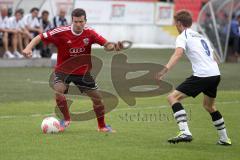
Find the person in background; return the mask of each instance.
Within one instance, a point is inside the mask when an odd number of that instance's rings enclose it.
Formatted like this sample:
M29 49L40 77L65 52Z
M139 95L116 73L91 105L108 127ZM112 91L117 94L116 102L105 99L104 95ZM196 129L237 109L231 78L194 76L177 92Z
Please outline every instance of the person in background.
M53 27L55 28L60 26L64 26L68 25L67 19L65 18L66 14L66 10L62 8L59 10L59 13L57 17L56 15L53 19Z
M240 28L239 30L240 22L240 14L236 16L234 15L232 20L231 23L230 34L229 41L229 45L233 46L232 47L234 56L238 57L240 53Z
M43 29L43 32L46 32L54 27L52 26L51 22L49 20L49 12L45 10L43 12L42 10L41 16L40 20L39 18L40 25ZM51 51L49 45L47 44L39 43L41 44L40 51L41 49L40 53L42 57L51 57Z
M26 46L30 41L32 39L37 36L37 35L42 33L43 31L42 27L40 25L38 18L39 9L34 7L30 10L30 14L25 15L23 19L23 23L24 23L26 37L24 37L24 45ZM33 58L41 58L39 46L36 46L34 49L33 54Z
M43 10L45 11L42 11L41 16L39 19L40 26L42 27L43 31L44 32L45 32L53 28L53 27L50 21L49 20L49 12L47 10Z
M8 29L10 33L11 41L12 41L13 55L17 58L22 58L24 57L21 53L23 49L22 40L22 34L24 34L23 29L24 31L24 26L22 20L22 19L24 12L22 9L17 9L15 12L14 16L10 17L8 20ZM19 48L20 53L16 50Z
M0 19L0 33L2 37L2 41L4 50L4 53L3 58L15 58L15 56L10 52L9 47L9 39L8 41L9 33L10 33L8 27L9 29L8 22L8 8L5 6L1 6L0 11L1 12Z

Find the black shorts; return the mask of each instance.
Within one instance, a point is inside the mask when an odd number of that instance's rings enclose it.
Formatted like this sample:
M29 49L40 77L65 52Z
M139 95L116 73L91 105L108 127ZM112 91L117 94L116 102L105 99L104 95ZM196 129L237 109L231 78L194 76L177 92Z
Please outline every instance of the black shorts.
M221 79L220 75L218 76L204 77L200 77L192 76L186 79L183 83L179 85L179 86L175 89L189 96L195 97L202 92L206 95L212 98L216 98L217 92L217 88Z
M84 75L78 75L66 74L58 72L55 72L54 84L59 83L59 82L64 83L67 87L65 94L68 93L69 84L72 82L74 84L75 84L82 93L91 90L96 90L98 88L95 82L95 81L89 72L88 72Z

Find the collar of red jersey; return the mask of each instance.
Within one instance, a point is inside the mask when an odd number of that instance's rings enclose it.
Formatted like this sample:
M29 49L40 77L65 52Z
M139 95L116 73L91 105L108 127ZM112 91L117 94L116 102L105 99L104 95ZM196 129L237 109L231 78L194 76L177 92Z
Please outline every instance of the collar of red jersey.
M71 26L71 30L72 34L76 36L80 36L83 32L82 30L82 32L78 34L73 31L73 23Z

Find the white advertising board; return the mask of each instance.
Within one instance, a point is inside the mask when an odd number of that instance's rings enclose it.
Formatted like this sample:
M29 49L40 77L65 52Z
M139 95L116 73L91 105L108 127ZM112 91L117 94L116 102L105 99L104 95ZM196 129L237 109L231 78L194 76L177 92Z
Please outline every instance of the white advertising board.
M138 2L116 1L90 1L76 0L74 7L75 8L82 8L86 11L87 15L88 23L93 24L154 24L154 7L155 9L154 3L144 2Z
M160 3L162 2L158 3L157 2L156 6L155 21L157 25L172 25L173 23L174 9L174 5L170 3Z

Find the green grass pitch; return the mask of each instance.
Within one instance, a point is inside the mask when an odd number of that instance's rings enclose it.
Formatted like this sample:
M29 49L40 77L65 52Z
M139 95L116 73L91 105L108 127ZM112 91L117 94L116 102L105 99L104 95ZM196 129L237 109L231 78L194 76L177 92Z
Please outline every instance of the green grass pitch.
M233 144L230 148L216 145L217 139L217 133L211 122L211 118L202 107L202 95L199 95L197 99L187 98L183 103L189 116L189 125L192 132L194 140L190 143L176 144L168 144L167 139L177 134L177 126L172 116L172 112L167 103L166 98L167 94L155 97L145 98L137 98L137 105L131 108L118 97L119 101L118 107L113 111L106 115L106 121L118 132L114 134L105 134L96 132L96 120L80 122L73 122L69 128L63 133L50 135L42 134L40 127L43 118L50 114L54 114L54 109L55 103L53 97L53 92L48 85L48 79L51 72L51 68L0 68L0 160L49 160L53 159L64 160L130 160L202 160L238 160L240 157L240 93L240 64L230 64L226 63L220 65L222 76L222 80L220 85L216 104L218 109L222 112L230 136ZM161 64L165 64L170 56L172 50L140 49L132 49L126 52L129 63L141 63L148 62ZM97 80L99 88L110 92L117 95L113 88L110 76L110 66L112 55L106 54L101 50L94 50L93 54L103 60L104 65ZM166 80L176 86L187 77L191 75L191 67L189 62L184 57L177 66L167 75ZM74 112L83 111L92 107L89 98L74 97L74 102L71 111Z

